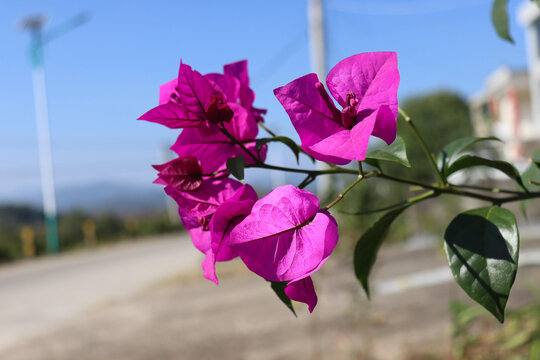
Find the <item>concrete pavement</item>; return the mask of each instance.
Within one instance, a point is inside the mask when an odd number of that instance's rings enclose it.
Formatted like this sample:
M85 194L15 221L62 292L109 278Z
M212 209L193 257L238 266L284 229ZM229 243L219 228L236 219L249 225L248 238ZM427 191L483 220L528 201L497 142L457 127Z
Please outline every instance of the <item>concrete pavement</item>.
M40 334L104 302L125 299L149 284L176 273L196 268L202 259L201 254L192 246L187 234L174 234L151 239L113 245L90 250L70 253L7 265L0 267L0 351L22 338Z

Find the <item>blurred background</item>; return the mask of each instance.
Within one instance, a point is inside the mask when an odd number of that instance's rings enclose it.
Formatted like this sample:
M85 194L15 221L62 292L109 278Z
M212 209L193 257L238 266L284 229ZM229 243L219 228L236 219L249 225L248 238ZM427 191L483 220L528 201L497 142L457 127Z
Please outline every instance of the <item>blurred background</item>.
M320 301L313 315L297 304L298 318L293 317L262 280L246 271L238 261L218 265L220 288L202 278L201 255L193 247L159 185L152 184L156 174L150 165L166 162L178 132L135 119L158 103L158 87L176 76L180 59L202 73L220 72L224 64L247 58L256 107L268 109L265 124L275 132L299 140L287 116L271 91L309 72L325 73L343 58L364 51L397 51L401 77L399 103L415 121L435 154L451 140L464 136L497 136L505 142L478 151L510 161L523 171L540 143L540 11L527 1L509 1L510 29L514 44L498 39L490 21L491 0L304 0L263 2L245 1L29 1L3 3L0 15L0 107L2 111L0 138L0 359L18 359L507 359L540 359L540 303L538 281L540 211L529 203L527 219L513 206L521 224L522 264L509 304L511 311L504 327L470 302L451 278L440 246L444 229L454 215L479 203L450 198L426 203L396 221L374 271L374 294L368 302L353 274L350 254L356 240L378 216L351 217L335 212L340 224L340 245L322 270L314 276ZM407 198L413 190L380 181L357 187L336 210L369 210ZM398 121L398 132L405 140L413 169L391 168L395 173L430 181L431 173L410 133ZM302 177L249 169L245 178L261 195L284 183L298 184ZM483 171L464 174L457 182L495 185L514 190L514 186L496 173ZM333 198L350 179L337 177L311 185L323 197ZM295 166L288 148L271 144L267 162L277 165ZM314 166L304 157L301 167Z

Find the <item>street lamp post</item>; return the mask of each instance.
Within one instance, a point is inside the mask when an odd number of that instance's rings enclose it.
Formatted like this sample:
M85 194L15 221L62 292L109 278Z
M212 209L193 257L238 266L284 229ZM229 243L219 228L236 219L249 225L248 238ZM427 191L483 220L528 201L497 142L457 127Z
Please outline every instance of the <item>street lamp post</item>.
M29 31L31 36L30 51L35 108L37 127L43 207L46 228L47 248L48 252L56 254L59 250L59 243L56 202L51 147L50 132L48 114L46 88L44 66L44 45L51 40L71 30L87 21L86 13L75 17L44 35L43 28L48 19L43 15L33 16L25 18L21 23L22 29Z

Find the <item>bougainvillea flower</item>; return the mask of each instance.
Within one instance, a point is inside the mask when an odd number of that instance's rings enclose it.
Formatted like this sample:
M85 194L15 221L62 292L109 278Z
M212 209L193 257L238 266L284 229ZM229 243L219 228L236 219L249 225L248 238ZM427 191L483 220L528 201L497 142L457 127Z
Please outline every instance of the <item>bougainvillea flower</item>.
M160 86L159 91L159 105L171 103L179 103L179 96L177 88L178 83L178 79L175 78Z
M391 144L396 136L396 124L398 108L397 93L400 78L397 66L397 55L393 52L376 52L355 55L340 61L329 73L326 80L329 91L342 107L341 112L336 106L315 74L309 74L293 81L285 86L275 89L274 93L288 114L302 142L302 148L316 159L341 165L346 164L352 160L359 161L364 160L371 135L378 137Z
M250 87L250 83L247 66L247 60L243 60L230 64L224 65L224 74L233 76L237 78L240 83L240 87L238 96L238 101L242 106L250 111L254 118L258 122L264 122L262 115L267 113L266 109L260 109L253 106L253 103L255 99L255 95Z
M207 217L213 215L218 206L228 199L233 196L237 189L243 186L238 180L227 178L216 180L205 180L199 188L193 191L183 191L170 186L165 186L165 192L176 201L180 210L183 213L199 217L200 225L208 227L209 219Z
M299 280L289 282L284 290L286 295L292 300L302 302L307 304L309 312L311 313L315 307L317 303L317 296L314 287L313 282L310 276Z
M239 146L222 133L216 131L215 128L208 126L201 126L197 128L184 129L171 149L178 154L179 157L190 156L194 156L200 161L204 174L209 174L213 172L225 169L227 159L243 154L246 162L252 164L256 161ZM249 126L243 127L235 125L241 122L235 118L229 125L231 126L229 131L240 141L242 141L247 150L261 161L266 159L267 146L265 144L260 150L260 154L257 154L254 138L249 139ZM247 139L242 139L242 137L247 137Z
M196 127L202 122L206 121L212 124L227 123L236 115L235 108L231 105L238 104L247 111L247 115L240 115L255 123L263 121L262 114L266 114L266 110L253 107L255 96L254 92L249 88L249 77L247 71L247 61L244 60L224 66L224 74L211 73L203 76L188 65L181 63L178 77L160 86L159 105L142 115L139 119L162 124L170 128L181 128Z
M160 165L152 165L158 172L158 178L155 183L167 185L182 191L193 191L198 189L203 183L202 174L202 167L199 160L193 156L184 156L186 157L181 157Z
M207 121L213 124L218 124L224 122L229 122L233 116L233 112L228 105L226 99L225 94L220 91L207 79L188 65L181 63L176 88L173 81L164 84L160 89L160 105L143 114L139 119L159 123L171 128L177 128L196 127L202 122Z
M235 250L231 248L229 243L231 230L250 213L254 203L259 199L254 189L249 185L244 185L235 192L233 196L225 201L217 208L210 221L209 226L211 237L211 248L206 253L206 258L203 267L205 278L218 284L215 268L215 261L228 261L238 256Z
M330 255L338 240L337 223L329 213L320 211L318 198L306 190L298 189L289 184L277 188L255 203L250 214L231 231L230 243L250 270L270 281L291 281L305 278L318 270Z
M170 103L166 104L163 104L151 109L140 117L137 119L161 124L172 129L194 127L199 126L201 122L200 118L187 110L183 105L174 103Z
M199 217L185 212L179 209L178 213L184 227L189 234L191 238L193 245L201 252L206 254L210 250L211 246L211 234L208 228L202 226Z

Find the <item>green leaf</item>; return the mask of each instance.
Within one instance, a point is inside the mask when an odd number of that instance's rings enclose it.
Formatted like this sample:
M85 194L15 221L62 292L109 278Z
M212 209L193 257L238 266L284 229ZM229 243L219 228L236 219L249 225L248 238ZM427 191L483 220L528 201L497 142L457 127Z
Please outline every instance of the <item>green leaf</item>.
M300 151L298 145L291 139L287 137L283 136L277 136L275 137L258 139L256 143L256 149L259 154L261 147L269 142L280 142L284 144L289 147L294 154L298 164L299 162L299 153Z
M447 177L453 173L467 168L479 166L485 166L493 168L501 171L516 182L525 189L526 189L522 181L521 176L515 167L511 164L507 162L499 160L491 160L483 158L476 156L468 155L464 155L457 160L452 164L444 171L444 175Z
M284 290L287 285L287 284L286 280L285 282L271 282L271 287L272 289L278 297L291 311L294 315L296 317L298 316L297 315L294 309L291 299L286 295Z
M382 171L380 161L377 159L371 158L367 158L362 162L376 168Z
M540 181L540 169L535 162L532 162L522 174L521 177L524 185L528 191L540 191L540 186L531 183L530 180L538 182ZM525 218L527 218L526 207L534 200L530 199L520 201L520 209L523 214Z
M438 167L443 171L455 160L458 155L473 145L479 142L488 141L502 141L496 137L464 137L453 141L447 145L441 150L437 156Z
M451 271L456 281L468 295L494 315L500 322L504 322L504 311L510 291L517 273L519 252L519 235L515 217L509 210L496 206L468 210L460 214L453 219L447 228L445 234L445 250Z
M507 6L508 0L494 0L492 8L491 16L492 22L499 37L508 41L512 43L514 42L510 34L509 29L509 21L508 17Z
M540 0L530 0L535 3L536 3L536 6L537 4L540 8Z
M530 191L538 191L540 190L540 186L529 181L540 182L540 168L533 161L527 168L523 173L521 176L523 182L525 187Z
M226 164L227 169L233 176L239 180L244 180L244 173L245 161L244 156L241 154L236 157L227 159Z
M397 209L390 211L384 215L367 230L360 238L355 246L353 263L356 276L360 282L369 299L370 293L368 277L373 266L376 260L377 254L382 243L388 232L391 223L410 205L408 204Z
M397 162L407 167L411 167L410 163L407 156L405 144L401 137L397 136L393 143L391 145L376 149L369 152L366 156L366 162L370 165L378 167L378 160Z

